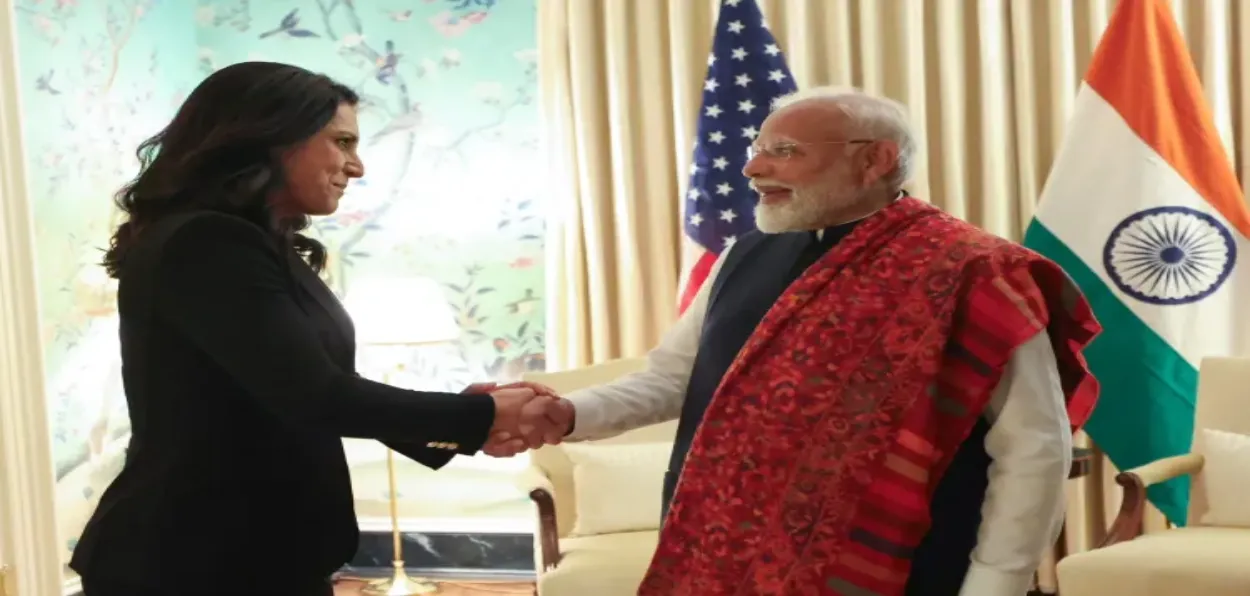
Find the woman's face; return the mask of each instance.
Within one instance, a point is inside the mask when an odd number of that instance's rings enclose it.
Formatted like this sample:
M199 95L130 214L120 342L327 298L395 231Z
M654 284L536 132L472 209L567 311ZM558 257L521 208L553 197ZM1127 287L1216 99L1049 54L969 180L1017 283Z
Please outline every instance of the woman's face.
M280 213L294 215L328 215L335 212L350 180L364 176L364 167L357 153L359 138L356 108L348 103L340 104L334 117L325 127L312 137L287 151L281 158L286 182L275 199L275 206Z

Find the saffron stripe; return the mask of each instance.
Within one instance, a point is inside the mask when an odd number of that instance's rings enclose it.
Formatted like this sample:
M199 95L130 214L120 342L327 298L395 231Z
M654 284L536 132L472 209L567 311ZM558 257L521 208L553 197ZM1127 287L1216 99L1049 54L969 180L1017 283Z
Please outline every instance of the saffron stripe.
M1138 136L1160 156L1204 199L1238 230L1243 237L1250 237L1250 214L1228 156L1225 151L1184 40L1165 0L1119 1L1083 80L1108 102ZM1131 77L1125 74L1126 65L1133 65Z

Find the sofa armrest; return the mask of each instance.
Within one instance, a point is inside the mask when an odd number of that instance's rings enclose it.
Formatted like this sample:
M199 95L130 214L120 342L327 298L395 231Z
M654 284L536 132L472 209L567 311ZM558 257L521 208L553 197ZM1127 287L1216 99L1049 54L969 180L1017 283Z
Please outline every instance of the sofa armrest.
M550 480L537 467L530 467L521 473L517 480L518 485L536 505L538 517L538 530L536 535L540 548L542 568L540 573L555 569L561 557L559 550L559 537L554 498L554 489Z
M1121 507L1106 537L1097 548L1101 548L1136 538L1141 532L1146 503L1146 488L1188 474L1193 474L1201 470L1205 460L1201 454L1192 453L1168 457L1117 474L1115 481L1124 489Z

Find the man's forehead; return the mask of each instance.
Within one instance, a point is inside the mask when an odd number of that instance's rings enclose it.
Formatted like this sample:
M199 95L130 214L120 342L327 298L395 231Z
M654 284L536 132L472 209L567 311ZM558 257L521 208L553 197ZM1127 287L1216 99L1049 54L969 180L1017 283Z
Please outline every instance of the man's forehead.
M832 106L812 101L804 101L783 107L768 116L762 124L760 138L766 138L772 142L783 141L799 142L819 140L837 135L845 123L845 118L840 111Z

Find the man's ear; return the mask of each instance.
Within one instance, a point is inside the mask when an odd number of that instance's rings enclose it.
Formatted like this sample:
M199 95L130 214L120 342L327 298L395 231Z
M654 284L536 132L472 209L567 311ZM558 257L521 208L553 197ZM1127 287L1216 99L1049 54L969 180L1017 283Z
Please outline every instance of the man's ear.
M898 165L899 149L898 145L892 141L881 140L873 143L864 150L865 157L863 165L861 182L865 185L871 185L881 180L897 169Z

